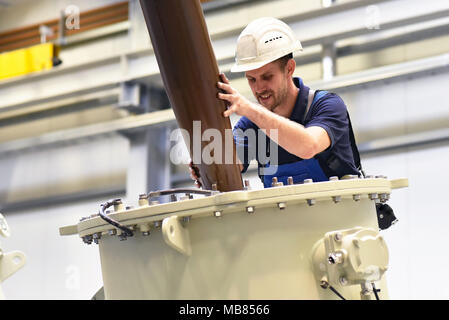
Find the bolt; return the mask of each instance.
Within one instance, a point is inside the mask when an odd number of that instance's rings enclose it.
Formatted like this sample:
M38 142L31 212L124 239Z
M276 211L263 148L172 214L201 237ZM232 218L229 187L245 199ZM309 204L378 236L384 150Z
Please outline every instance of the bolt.
M375 200L378 199L378 194L374 193L370 194L369 193L369 197L371 200Z
M343 286L346 286L348 284L348 280L344 277L340 277L339 279L339 283Z
M247 213L251 214L254 213L255 209L254 206L248 206L246 209Z
M383 193L378 196L380 196L380 200L383 204L384 203L388 200L387 195L386 193Z
M187 224L188 223L190 222L191 217L189 216L184 216L182 219L183 223Z
M284 210L286 207L286 203L282 202L278 203L278 206L280 210Z
M222 212L220 211L215 211L214 214L215 217L220 218L222 216Z
M305 179L303 182L304 184L313 183L313 180L311 179Z
M364 178L369 179L375 178L374 175L368 175Z
M108 230L108 234L111 236L113 236L117 234L117 230L115 229L110 229L112 230Z
M93 236L91 235L87 235L82 238L84 243L88 244L89 245L91 244L93 240Z
M342 240L343 236L341 233L336 233L334 236L334 240L339 242L340 241Z
M120 241L124 241L128 239L127 238L126 234L122 233L118 236Z
M217 191L218 189L217 188L217 184L215 183L216 184L212 184L212 189L213 191Z
M118 211L123 210L124 207L122 202L121 199L115 199L114 201L113 199L114 211Z
M293 185L294 183L293 177L289 176L291 177L288 177L287 181L288 185Z
M338 181L339 180L338 176L333 176L329 178L329 181Z
M327 281L323 280L321 280L320 283L321 288L326 289L329 287L329 283Z
M140 194L139 197L139 201L138 199L139 206L144 206L149 204L147 196L147 194Z
M150 225L148 224L142 224L138 226L140 227L139 228L143 236L148 236L150 233Z
M273 177L272 179L272 183L271 186L274 187L283 186L283 182L278 182L278 181L277 177Z
M313 199L307 199L307 202L309 206L311 206L315 205L316 201Z
M361 195L359 194L355 194L357 195L353 195L353 200L355 201L359 201L361 199Z
M361 295L366 296L370 296L372 292L373 291L369 291L368 289L364 289L361 291Z
M100 239L101 237L101 233L94 233L93 236L94 241L96 239Z
M335 204L336 203L337 203L341 201L341 196L333 196L332 198Z
M343 257L342 253L338 252L334 253L329 254L328 259L329 264L341 264L343 261Z

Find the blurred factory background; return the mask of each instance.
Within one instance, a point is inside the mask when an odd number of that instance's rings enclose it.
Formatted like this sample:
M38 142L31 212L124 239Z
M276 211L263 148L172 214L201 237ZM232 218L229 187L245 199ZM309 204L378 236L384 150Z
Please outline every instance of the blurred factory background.
M193 186L186 162L190 159L186 150L181 157L184 163L169 161L174 143L172 134L177 125L164 89L139 2L118 0L0 0L0 208L11 229L11 237L0 240L3 250L21 250L27 257L27 265L1 285L7 299L90 299L102 285L100 259L96 245L85 246L78 237L60 237L58 230L61 226L78 222L81 217L96 213L101 203L110 198L121 197L127 205L136 206L139 194L170 187ZM231 84L247 97L253 99L243 74L230 74L237 37L247 23L258 17L274 16L289 24L302 42L305 51L295 56L298 67L295 74L313 89L326 89L342 96L350 112L365 171L368 175L384 175L390 178L408 177L410 184L409 188L394 192L389 203L394 209L399 222L387 230L382 231L390 250L390 267L386 274L391 299L449 299L449 287L441 277L449 268L446 233L449 225L446 184L449 179L449 99L445 96L449 83L449 2L444 0L211 0L202 3L208 28L219 67L231 79ZM252 188L263 188L254 166L243 176L251 181Z

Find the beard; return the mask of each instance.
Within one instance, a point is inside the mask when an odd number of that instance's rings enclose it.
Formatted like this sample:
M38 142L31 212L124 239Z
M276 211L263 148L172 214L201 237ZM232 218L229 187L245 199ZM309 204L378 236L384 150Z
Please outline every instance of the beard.
M273 112L276 108L285 102L287 97L287 87L285 83L277 92L272 91L272 90L261 92L263 93L257 94L256 98L259 103L260 104L269 110ZM261 97L266 95L270 95L270 97L268 101L263 101L265 100Z

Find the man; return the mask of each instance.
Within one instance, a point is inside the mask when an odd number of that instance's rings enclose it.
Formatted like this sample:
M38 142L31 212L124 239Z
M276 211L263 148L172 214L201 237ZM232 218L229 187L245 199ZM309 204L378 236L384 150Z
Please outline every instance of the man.
M242 160L242 173L247 170L251 158L249 154L256 154L260 177L265 187L270 187L273 176L286 185L288 177L292 177L295 183L301 183L306 179L317 181L326 181L330 176L358 175L359 160L346 107L341 98L335 94L324 91L312 91L298 78L292 77L296 67L293 52L302 50L300 42L296 40L290 27L278 19L270 18L261 18L252 22L243 30L238 39L236 53L236 63L230 72L244 72L252 92L258 103L252 103L231 86L227 78L222 74L217 86L222 91L217 96L228 103L228 108L224 113L225 118L235 113L241 117L233 131L238 153L244 155ZM261 131L265 132L267 143L273 136L276 150L262 150L271 154L277 152L278 163L263 162L258 151L254 153L248 151L261 144L248 141L247 130ZM192 178L197 179L197 174L192 170Z

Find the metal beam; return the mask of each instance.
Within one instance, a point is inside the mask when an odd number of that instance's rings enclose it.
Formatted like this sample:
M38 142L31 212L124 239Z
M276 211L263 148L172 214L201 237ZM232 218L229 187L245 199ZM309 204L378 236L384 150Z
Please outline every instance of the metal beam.
M433 73L442 72L447 72L449 68L449 54L444 54L435 57L427 58L381 67L346 75L338 76L329 81L317 81L309 84L312 87L321 88L324 90L346 90L357 86L376 83L387 80L397 80L412 76L420 76Z
M159 70L151 47L147 49L121 53L79 64L70 66L61 65L49 71L8 80L0 83L0 93L2 97L0 108L16 108L38 101L42 103L52 99L62 99L71 94L84 94L88 91L99 90L116 86L125 81L137 80L162 87ZM295 19L318 19L335 14L339 15L350 15L350 13L338 10L360 9L369 4L376 3L380 5L389 3L392 1L352 1L317 10L313 9L299 14L286 13L279 18L287 18L296 21ZM224 72L228 71L224 65L233 60L234 50L234 41L217 41L225 36L223 29L215 27L210 30L211 37L217 39L214 47L216 52L219 65L225 68L219 68ZM323 32L303 41L304 46L309 46L363 34L372 34L373 30L357 26L352 30L340 30L330 36ZM437 13L432 10L430 14L414 15L406 19L401 19L399 14L395 13L388 23L382 24L381 32L387 29L434 18L449 14L447 9ZM21 89L34 93L26 99L14 93ZM75 74L82 76L85 81L77 84ZM56 83L64 83L67 84L56 91ZM232 34L240 32L240 27L232 29ZM339 16L339 20L348 18L345 16ZM230 30L226 30L225 35L229 36ZM85 76L92 73L95 77ZM35 87L39 82L39 91ZM246 19L241 23L247 23ZM295 27L301 28L301 24Z
M130 133L142 130L152 126L165 126L171 122L175 123L175 117L171 109L165 109L167 110L157 111L140 115L132 116L117 120L70 129L48 133L38 136L15 140L0 144L0 154L19 151L27 149L45 146L92 137L120 133Z
M359 152L363 155L376 153L386 151L396 151L403 148L410 147L416 147L438 142L443 142L449 140L449 131L448 127L443 129L410 134L389 138L374 140L369 142L363 143L358 146Z
M21 108L12 108L7 111L0 112L0 121L9 120L9 119L31 115L37 113L46 112L51 110L63 108L86 103L97 100L110 100L112 99L117 100L120 93L120 89L109 89L111 90L99 91L79 96L70 97L56 101L46 102L48 103L33 104L30 106L25 106Z
M412 27L408 27L406 31L388 32L379 32L385 35L371 39L353 39L346 41L336 49L337 51L336 56L341 57L376 50L395 45L399 45L430 38L446 35L449 31L449 19L445 18ZM71 102L74 104L78 101L89 100L92 95L96 95L98 93L88 93L90 90L81 89L74 92L77 96L73 97L65 98L66 95L52 97L42 100L47 102L33 101L29 103L22 103L5 106L1 109L5 110L0 115L0 119L9 118L57 108L59 103L61 107L69 106ZM27 81L36 81L43 76L56 76L60 73L66 73L75 72L85 68L95 67L98 62L104 62L114 64L119 64L121 59L117 56L108 59L97 61L92 61L84 66L80 65L75 65L52 71L46 75L30 75ZM320 61L321 57L321 50L319 46L306 48L305 52L295 58L298 65L302 65ZM129 57L124 59L137 61L150 53L149 50L140 50L129 54ZM232 63L231 59L219 61L222 66L222 71L228 72ZM115 81L114 83L109 86L116 86ZM101 90L101 88L92 88L96 90ZM236 78L230 75L229 78ZM14 85L14 80L10 82Z
M254 5L254 3L262 1L267 1L265 0L223 0L219 1L214 1L206 2L201 4L202 6L203 12L206 14L212 12L221 10L236 9L236 7L238 7L246 5Z

